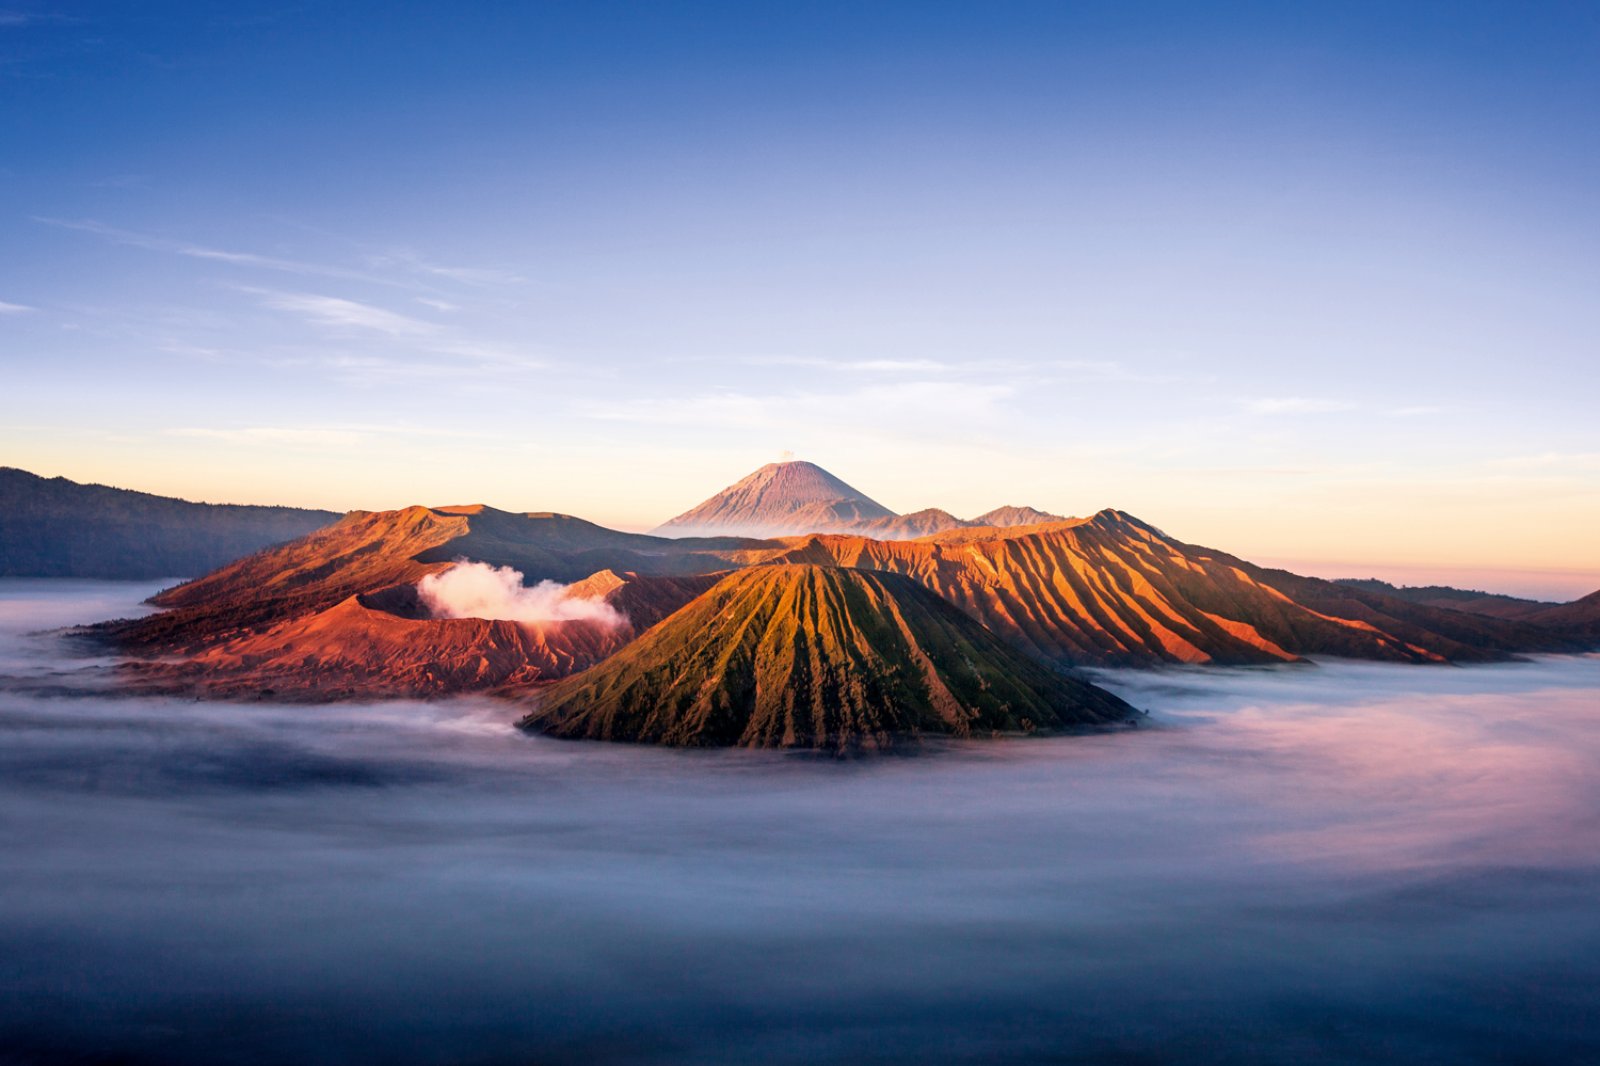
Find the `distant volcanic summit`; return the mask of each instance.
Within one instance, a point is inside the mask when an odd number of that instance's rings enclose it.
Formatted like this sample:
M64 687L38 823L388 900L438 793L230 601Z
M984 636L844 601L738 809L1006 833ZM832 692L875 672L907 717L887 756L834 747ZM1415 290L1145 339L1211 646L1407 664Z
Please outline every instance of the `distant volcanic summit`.
M762 537L789 533L838 531L855 527L859 523L896 517L893 512L818 466L801 460L768 464L686 512L657 527L652 534L670 536L739 536Z
M808 533L855 533L890 540L914 539L962 528L990 526L1007 527L1065 520L1061 517L1027 507L1002 506L968 521L934 507L900 516L815 464L802 461L770 463L686 512L652 530L653 535L677 537L706 536L772 537Z
M1122 699L1032 659L938 595L900 575L812 565L771 565L735 572L608 660L543 691L524 725L560 736L691 746L724 745L840 750L889 747L897 737L1036 732L1112 724L1135 713Z

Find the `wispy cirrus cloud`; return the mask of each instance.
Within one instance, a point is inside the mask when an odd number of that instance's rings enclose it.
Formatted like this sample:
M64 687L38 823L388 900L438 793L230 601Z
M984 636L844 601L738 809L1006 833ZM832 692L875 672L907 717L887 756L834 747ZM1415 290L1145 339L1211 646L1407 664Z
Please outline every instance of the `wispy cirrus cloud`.
M410 282L392 279L368 272L298 260L218 248L112 227L91 219L68 219L34 216L34 221L46 225L96 236L115 244L178 255L190 258L307 276L317 276L391 286L409 287Z
M471 285L481 286L515 284L526 280L510 271L494 268L439 264L414 251L408 250L399 250L368 256L367 261L370 266L380 269L396 269L410 273Z
M1244 399L1241 404L1251 413L1267 415L1332 413L1353 410L1355 405L1346 401L1324 398L1291 396L1287 397L1263 397Z
M440 333L440 327L432 323L372 305L338 297L310 293L286 292L238 286L240 291L256 295L266 307L295 314L315 324L346 330L372 331L395 337L422 337Z
M4 301L0 301L0 315L19 315L33 312L37 309L27 305L8 302Z
M471 369L486 371L524 371L544 368L548 363L516 349L477 339L456 329L372 304L324 294L286 291L235 285L234 290L256 297L263 307L290 314L313 326L330 332L335 339L373 333L408 347L415 358L403 361L389 348L381 356L341 355L340 369L358 375L364 365L382 377L425 377Z

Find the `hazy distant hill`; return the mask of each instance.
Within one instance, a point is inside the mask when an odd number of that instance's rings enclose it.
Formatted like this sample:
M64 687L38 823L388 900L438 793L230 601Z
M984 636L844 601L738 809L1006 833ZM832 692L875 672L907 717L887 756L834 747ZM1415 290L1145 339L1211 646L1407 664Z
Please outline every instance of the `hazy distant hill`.
M1376 579L1341 579L1335 583L1379 593L1427 606L1445 608L1496 618L1526 622L1577 637L1600 637L1600 590L1570 603L1556 603L1526 599L1474 590L1466 590L1443 586L1398 586Z
M199 575L270 545L296 539L337 519L333 512L281 507L203 504L111 487L80 484L61 477L47 479L20 469L0 466L0 576L28 576L139 579Z
M1556 628L1562 631L1600 639L1600 590L1572 602L1551 607L1534 616L1531 620L1537 624Z
M1335 583L1372 592L1376 592L1428 606L1462 610L1493 617L1521 620L1529 620L1558 604L1527 599L1475 590L1467 590L1444 586L1397 586L1376 578L1361 579L1337 579Z
M1008 505L993 509L971 520L969 524L975 526L992 526L1006 528L1066 521L1068 517L1041 511L1033 507Z

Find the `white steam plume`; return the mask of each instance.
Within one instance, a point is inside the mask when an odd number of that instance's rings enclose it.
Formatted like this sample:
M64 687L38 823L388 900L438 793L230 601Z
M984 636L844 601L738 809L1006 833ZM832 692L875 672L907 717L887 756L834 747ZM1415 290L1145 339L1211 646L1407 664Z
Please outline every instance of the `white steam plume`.
M425 576L417 585L420 597L434 618L472 618L516 621L525 623L576 620L588 620L611 626L625 624L626 618L605 601L569 596L570 586L547 580L532 586L523 585L524 574L508 566L497 568L484 563L463 561L442 572Z

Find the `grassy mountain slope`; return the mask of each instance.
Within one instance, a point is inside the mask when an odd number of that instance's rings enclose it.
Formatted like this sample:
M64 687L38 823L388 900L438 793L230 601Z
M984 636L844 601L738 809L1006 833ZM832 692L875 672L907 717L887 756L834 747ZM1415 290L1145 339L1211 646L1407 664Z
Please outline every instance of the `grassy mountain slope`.
M1117 697L1030 660L938 596L904 577L838 568L797 565L759 567L734 573L609 660L544 691L524 724L555 735L693 746L801 747L834 750L886 747L907 734L970 736L1099 725L1126 718L1132 710Z

